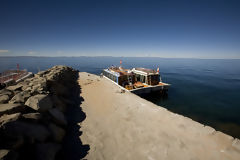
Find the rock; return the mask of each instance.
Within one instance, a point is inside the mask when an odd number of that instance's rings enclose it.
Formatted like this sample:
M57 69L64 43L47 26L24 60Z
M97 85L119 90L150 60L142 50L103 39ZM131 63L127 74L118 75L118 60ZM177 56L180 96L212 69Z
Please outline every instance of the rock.
M7 133L5 128L5 124L13 122L18 120L19 119L21 114L20 113L16 113L14 114L8 115L4 115L0 117L0 137L1 135L0 144L0 148L7 148L16 149L23 145L24 141L22 136L15 135L15 133Z
M4 157L11 151L9 150L1 149L0 152L0 159L4 159Z
M9 103L7 104L0 104L0 116L4 114L11 114L19 112L23 112L26 108L27 107L23 105L18 103L13 104L9 104Z
M7 95L11 97L12 95L13 97L13 92L9 90L5 89L1 89L3 90L0 90L0 95Z
M12 96L13 96L13 92L9 90L5 89L1 89L3 90L0 90L0 103L7 103Z
M33 76L38 78L40 77L44 77L43 76L45 73L45 71L41 71L39 72Z
M26 91L23 91L19 93L14 96L9 102L10 103L23 103L31 96L30 92Z
M12 91L14 92L14 96L15 95L21 92L21 90Z
M49 89L51 90L49 91L55 95L62 96L69 96L68 88L62 84L60 83L54 82L56 81L49 81L48 84L50 87Z
M55 158L56 153L60 150L61 146L60 144L52 143L44 143L40 144L37 144L36 147L36 159L39 160L54 160Z
M19 113L14 113L16 114L12 114L8 115L6 114L0 117L0 126L4 125L6 123L12 122L17 120L17 118L18 120L21 114Z
M16 85L15 85L7 87L7 89L12 91L21 90L21 89L23 85L22 84L18 84Z
M32 87L31 86L27 86L22 89L25 91L30 91L31 92L32 91Z
M56 108L53 108L49 110L49 112L52 117L54 122L60 125L67 125L67 122L63 113L61 112Z
M39 72L33 76L37 77L42 77L46 74L50 72L48 71L41 71Z
M46 90L46 82L41 83L41 81L39 84L32 86L31 93L34 94L38 94L47 93Z
M1 95L0 98L0 104L5 103L7 103L9 101L10 97L7 95Z
M25 119L35 121L39 121L42 117L43 116L39 113L26 113L28 114L24 114L21 116Z
M0 90L5 88L6 86L6 84L4 83L0 83Z
M235 138L232 143L233 148L234 147L240 151L240 140L236 138Z
M28 139L29 140L37 141L42 142L46 140L50 135L50 133L46 127L40 124L35 123L31 123L19 121L16 121L14 122L5 123L4 126L4 133L6 134L18 136L22 136Z
M33 84L33 79L29 84L29 86L31 86L32 88Z
M65 130L52 123L50 123L48 127L50 131L52 136L55 141L60 143L61 141L62 143L62 140L65 135Z
M48 95L40 94L33 96L28 99L25 104L26 105L32 108L37 111L42 112L44 112L52 108L52 104L53 105L51 100Z
M76 105L75 102L66 98L61 97L63 98L60 99L64 102L64 104L70 105L68 106L72 106Z
M18 154L16 152L4 149L1 149L0 152L0 160L14 160L18 159Z
M23 81L23 82L18 83L22 85L21 90L24 91L28 86L28 82Z
M0 140L0 146L1 148L10 149L17 149L21 147L22 145L23 147L24 142L24 138L22 136L18 136L11 134L13 135L9 134L1 134L1 137L5 137L1 139Z
M39 85L43 85L47 82L46 78L42 77L37 78L36 76L29 84L29 85L34 86Z
M60 110L61 112L65 112L66 108L67 107L65 103L59 99L56 95L54 95L51 97L53 104L53 106Z
M28 85L24 85L22 88L23 91L27 89L28 87L29 89L29 86ZM32 87L30 87L30 88L31 88Z

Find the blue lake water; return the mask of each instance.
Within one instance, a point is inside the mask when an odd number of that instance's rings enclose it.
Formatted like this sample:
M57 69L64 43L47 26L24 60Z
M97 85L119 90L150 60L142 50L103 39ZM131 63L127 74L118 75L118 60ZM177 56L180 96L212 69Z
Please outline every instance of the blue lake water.
M55 65L67 65L79 70L96 74L99 74L103 68L106 68L112 65L119 65L119 61L123 60L123 67L128 68L137 67L141 67L157 69L159 66L163 81L171 84L168 95L164 97L157 95L152 95L145 98L156 104L164 107L171 111L184 115L204 124L212 126L216 129L224 132L236 137L240 138L240 60L227 60L193 59L176 59L154 58L135 58L98 57L57 57L52 58L46 57L0 57L0 72L9 69L15 69L18 62L21 68L35 73L39 70L44 70Z

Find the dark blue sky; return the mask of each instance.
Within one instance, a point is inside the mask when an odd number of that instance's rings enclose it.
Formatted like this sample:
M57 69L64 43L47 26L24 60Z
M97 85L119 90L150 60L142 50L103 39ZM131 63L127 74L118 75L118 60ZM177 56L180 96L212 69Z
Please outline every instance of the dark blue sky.
M29 1L21 0L0 0L0 56L14 56L18 55L35 56L79 56L83 55L94 56L143 56L205 58L240 58L240 1L234 0L174 0L165 1L139 0L113 0L105 1L97 0L55 1L33 0Z

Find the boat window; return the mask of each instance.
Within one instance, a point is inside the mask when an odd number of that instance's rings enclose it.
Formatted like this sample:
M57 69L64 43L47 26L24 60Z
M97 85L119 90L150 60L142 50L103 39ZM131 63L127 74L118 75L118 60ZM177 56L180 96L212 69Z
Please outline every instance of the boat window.
M143 83L145 83L145 76L141 75L140 75L140 81Z
M136 80L139 81L140 81L140 75L136 74Z

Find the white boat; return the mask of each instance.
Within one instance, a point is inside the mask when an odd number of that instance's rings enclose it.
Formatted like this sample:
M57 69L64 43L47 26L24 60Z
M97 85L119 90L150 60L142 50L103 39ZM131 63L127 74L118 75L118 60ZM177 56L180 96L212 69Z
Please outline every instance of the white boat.
M168 88L169 88L170 84L162 82L161 77L159 71L159 69L156 71L152 69L141 68L125 69L121 67L111 67L107 69L104 69L102 73L104 77L109 79L123 89L127 91L129 91L136 94L146 94L154 92L159 92L163 93L167 92Z

